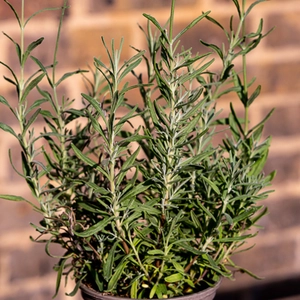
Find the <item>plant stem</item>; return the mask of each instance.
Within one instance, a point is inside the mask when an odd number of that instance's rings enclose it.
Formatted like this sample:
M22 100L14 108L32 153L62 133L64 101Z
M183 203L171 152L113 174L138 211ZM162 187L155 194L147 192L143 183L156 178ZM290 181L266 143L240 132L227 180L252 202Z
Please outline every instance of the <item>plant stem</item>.
M176 0L172 0L171 7L171 11L169 25L169 41L172 42L173 38L173 28L174 18L175 4Z
M57 62L57 55L60 38L61 30L64 17L65 11L67 7L67 4L68 0L64 0L64 1L61 14L60 17L59 25L57 33L55 46L53 58L52 79L53 84L55 85L56 66Z
M140 259L139 254L133 242L130 233L129 235L129 240L131 247L132 248L138 262L138 263L143 271L146 277L150 280L150 278L149 273L148 273Z
M25 28L24 25L25 17L24 19L25 4L25 0L22 0L21 9L21 23L20 21L21 38L20 45L21 51L20 56L21 54L21 62L20 77L19 96L19 102L22 98L24 87L24 66L22 62L22 58L24 51L24 32Z
M248 92L247 79L247 68L246 70L247 63L246 58L246 54L243 54L242 57L243 78L243 86L244 84L243 91L244 95L247 97ZM242 35L245 36L246 34L246 23L245 12L246 0L243 0L242 3L242 14L243 18L242 27ZM244 132L244 136L247 136L248 132L249 114L248 104L246 104L245 107L245 114L244 118L245 118ZM244 41L244 45L242 47L246 44L246 41Z
M62 155L60 163L62 170L65 170L65 165L67 157L67 153L65 145L66 138L65 137L66 132L65 131L65 122L63 116L64 107L61 107L61 106L58 101L57 88L56 80L55 75L56 75L57 55L60 38L63 21L68 0L64 0L59 23L56 39L55 48L53 57L52 78L53 89L54 105L55 111L56 111L59 123L59 132L60 136L59 141L60 141L61 151Z

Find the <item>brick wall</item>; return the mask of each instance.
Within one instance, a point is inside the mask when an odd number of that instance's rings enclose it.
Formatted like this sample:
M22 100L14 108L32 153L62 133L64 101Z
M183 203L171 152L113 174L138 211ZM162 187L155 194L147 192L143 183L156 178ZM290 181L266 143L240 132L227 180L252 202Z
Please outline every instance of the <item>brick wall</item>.
M258 83L262 84L262 95L251 113L254 121L258 121L270 108L276 107L276 111L266 127L266 135L273 134L273 141L267 170L278 169L274 187L276 191L266 202L270 212L261 223L265 228L254 241L258 245L246 255L236 257L237 262L266 278L264 282L257 282L245 275L237 276L237 282L223 282L221 291L268 283L287 278L300 276L300 131L299 127L300 105L300 9L299 0L272 0L261 4L252 15L249 26L254 29L257 25L260 18L264 17L266 30L276 25L276 29L249 58L251 73L255 74ZM66 17L58 59L60 63L60 72L86 67L87 63L91 64L93 57L105 55L100 39L101 34L109 42L112 37L118 42L121 37L125 37L122 58L126 60L133 52L128 45L133 45L137 48L145 48L143 36L136 24L144 25L145 21L141 15L144 12L154 15L163 22L168 16L170 0L72 0ZM51 298L55 284L55 274L52 270L53 260L46 256L42 246L30 242L29 235L35 235L29 224L38 221L40 217L25 204L0 201L0 300L16 299L21 300L47 300ZM44 36L45 40L39 51L35 50L34 55L47 64L52 62L52 52L59 13L55 11L42 13L28 25L26 34L28 42ZM212 15L221 21L231 15L233 6L230 0L178 0L176 19L178 30L203 11L212 9ZM27 187L12 169L7 158L9 148L13 148L13 157L18 158L18 151L15 140L5 133L0 131L0 193L14 193L30 197ZM212 42L220 42L221 32L204 21L183 38L183 42L197 51L202 49L198 42L200 38ZM0 0L0 30L18 39L18 29L12 13L5 3ZM0 34L0 60L17 68L14 46L4 36ZM26 0L26 15L48 6L56 7L62 4L63 0ZM63 92L71 97L78 97L82 87L82 79L78 76L69 81ZM0 67L0 90L10 101L14 103L14 90L2 79L5 69ZM7 111L1 107L0 120L14 126ZM71 289L61 290L57 300L67 299L64 293ZM9 0L20 11L20 0ZM28 70L33 67L29 65Z

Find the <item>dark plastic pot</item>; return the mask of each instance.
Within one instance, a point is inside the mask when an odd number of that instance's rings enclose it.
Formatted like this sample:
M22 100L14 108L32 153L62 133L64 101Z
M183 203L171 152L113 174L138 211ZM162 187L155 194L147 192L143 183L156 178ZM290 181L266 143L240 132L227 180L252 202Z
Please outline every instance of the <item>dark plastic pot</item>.
M188 295L177 297L172 298L170 299L183 300L213 300L216 294L217 289L220 285L221 281L219 281L214 287L208 288L200 292ZM110 296L104 295L91 289L84 285L81 285L81 293L84 300L133 300L130 298L126 298L114 296Z

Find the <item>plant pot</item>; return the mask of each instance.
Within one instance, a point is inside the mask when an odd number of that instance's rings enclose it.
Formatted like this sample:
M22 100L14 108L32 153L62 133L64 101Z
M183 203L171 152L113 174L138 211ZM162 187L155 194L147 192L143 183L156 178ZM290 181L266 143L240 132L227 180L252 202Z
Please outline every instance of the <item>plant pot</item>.
M213 300L216 294L216 292L220 285L221 283L221 279L214 287L208 288L200 292L188 295L177 297L172 298L172 299L181 300ZM84 300L133 300L130 298L125 298L121 297L104 295L101 293L95 291L95 290L91 289L84 285L81 285L80 290L81 288L81 293Z

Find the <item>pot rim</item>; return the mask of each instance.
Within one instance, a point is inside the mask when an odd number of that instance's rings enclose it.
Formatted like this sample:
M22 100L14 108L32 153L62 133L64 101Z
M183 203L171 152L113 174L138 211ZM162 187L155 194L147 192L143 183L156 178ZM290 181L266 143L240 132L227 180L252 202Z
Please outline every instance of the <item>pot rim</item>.
M124 299L125 300L144 300L148 298L139 299L135 298L119 297L121 296L106 295L102 293L98 292L91 288L90 288L84 284L80 284L80 289L90 296L97 297L102 297L108 300ZM201 296L208 296L216 292L216 291L219 287L222 281L222 277L214 286L210 287L198 292L184 295L185 296L177 296L167 299L185 300L189 297L198 295Z

